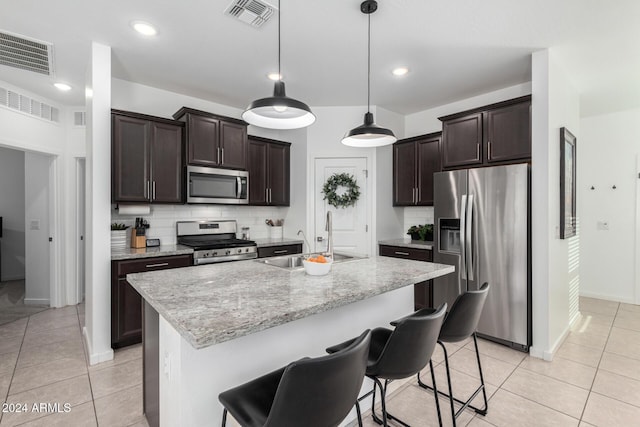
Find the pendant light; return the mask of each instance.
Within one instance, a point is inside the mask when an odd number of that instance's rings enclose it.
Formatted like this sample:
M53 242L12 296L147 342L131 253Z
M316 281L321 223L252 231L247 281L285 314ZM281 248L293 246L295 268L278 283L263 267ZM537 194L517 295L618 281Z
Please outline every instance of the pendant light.
M377 10L377 1L373 0L366 0L360 4L360 11L368 15L368 78L367 87L368 91L367 104L367 112L364 116L364 124L352 129L346 133L342 140L342 144L349 146L365 148L372 147L377 147L392 144L397 140L393 132L389 129L381 127L375 124L373 115L370 111L370 86L371 64L371 14Z
M282 80L281 67L281 56L280 1L278 1L278 74L279 78L274 85L274 92L272 97L264 98L253 101L243 113L241 118L250 124L263 128L276 129L295 129L308 126L315 122L316 117L305 103L286 96L285 89L285 84Z

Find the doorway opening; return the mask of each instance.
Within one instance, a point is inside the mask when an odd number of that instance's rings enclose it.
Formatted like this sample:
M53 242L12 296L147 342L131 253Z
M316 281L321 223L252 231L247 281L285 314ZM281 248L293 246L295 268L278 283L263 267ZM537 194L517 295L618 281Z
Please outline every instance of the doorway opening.
M0 216L2 220L0 239L0 324L8 323L49 308L52 298L53 280L55 269L55 256L50 239L55 229L53 222L55 218L55 156L0 147Z

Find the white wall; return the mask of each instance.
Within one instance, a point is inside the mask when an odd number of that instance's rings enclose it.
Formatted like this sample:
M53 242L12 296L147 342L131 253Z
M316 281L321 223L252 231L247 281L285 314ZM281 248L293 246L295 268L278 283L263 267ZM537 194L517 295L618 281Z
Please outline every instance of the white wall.
M567 127L580 141L579 95L551 49L532 54L532 246L533 340L532 355L550 360L566 336L573 315L577 314L577 288L579 281L577 263L579 264L579 246L576 253L577 259L571 260L574 267L570 268L569 251L578 245L578 237L565 240L559 239L559 156L559 127Z
M86 157L86 307L84 335L89 357L89 361L91 365L114 358L110 343L111 321L110 311L111 307L110 286L110 247L111 143L111 48L94 42L91 48L91 56L86 75L86 83L94 95L86 98L86 138L87 142Z
M375 205L374 216L372 220L375 225L375 242L381 240L397 238L402 234L403 224L403 208L399 207L393 207L393 145L377 148L375 155L376 160L375 169L376 184L375 191ZM379 125L392 129L398 139L404 138L404 116L398 114L378 107L376 109L376 120ZM373 253L378 253L375 249Z
M635 268L637 257L636 237L638 233L638 225L636 221L638 178L638 161L640 153L640 109L583 118L580 123L580 137L577 142L578 168L578 201L581 221L580 234L580 295L630 303L639 303L636 291L636 275ZM598 222L608 222L609 230L597 229Z
M54 156L54 179L57 190L55 197L56 205L54 211L56 217L52 221L57 224L53 245L58 267L55 273L56 289L51 295L51 305L57 307L76 303L75 282L75 263L75 244L72 226L75 216L75 204L74 200L75 184L74 169L69 169L69 165L73 163L73 155L84 156L84 137L77 138L77 131L70 131L70 115L68 110L62 108L52 101L4 82L0 82L2 86L8 89L53 106L60 110L60 122L58 123L36 118L34 116L0 106L0 146Z
M24 304L50 304L50 274L49 253L51 244L48 240L50 234L49 221L50 217L49 212L50 202L49 195L50 167L52 160L51 156L26 151L24 158L25 186L24 197L25 222L26 228L25 239L26 268Z
M0 281L25 279L25 200L24 193L25 183L24 152L16 150L0 147L0 217L3 217L3 223L2 238L0 238L1 266L1 274Z
M403 231L401 236L397 236L395 237L409 238L406 233L409 228L414 225L430 224L434 224L434 207L404 207L403 224Z

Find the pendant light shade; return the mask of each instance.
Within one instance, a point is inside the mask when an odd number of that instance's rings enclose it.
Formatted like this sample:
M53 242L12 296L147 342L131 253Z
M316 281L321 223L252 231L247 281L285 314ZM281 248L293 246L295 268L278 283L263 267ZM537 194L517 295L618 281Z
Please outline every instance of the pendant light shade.
M393 144L397 139L392 131L389 129L381 127L375 124L373 115L370 111L370 91L371 37L371 14L377 10L377 2L374 0L366 0L360 4L360 9L363 13L368 15L368 79L367 88L368 92L367 107L367 112L364 116L364 123L346 133L341 142L345 145L355 147L365 148L378 147Z
M276 81L274 87L274 94L272 97L264 98L253 101L242 115L243 120L253 125L265 128L276 129L295 129L305 127L310 125L315 122L316 117L305 103L286 96L285 91L285 84L281 81Z
M343 145L362 148L377 147L392 144L397 140L395 136L391 130L379 126L374 123L373 113L367 112L364 118L364 124L353 129L346 133L342 140Z
M281 80L277 80L274 85L274 91L273 96L256 100L252 102L242 114L242 118L249 124L264 128L275 129L295 129L308 126L315 122L316 117L305 103L292 98L287 97L285 91L285 83ZM280 71L281 67L281 58L280 3L278 0L278 76L282 75Z

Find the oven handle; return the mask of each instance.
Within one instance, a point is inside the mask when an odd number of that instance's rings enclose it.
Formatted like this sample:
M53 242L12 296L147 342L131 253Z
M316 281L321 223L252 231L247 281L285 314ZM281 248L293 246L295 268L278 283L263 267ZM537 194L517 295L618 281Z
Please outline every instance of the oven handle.
M242 196L242 180L240 176L236 177L237 187L237 196L236 198L240 199Z

